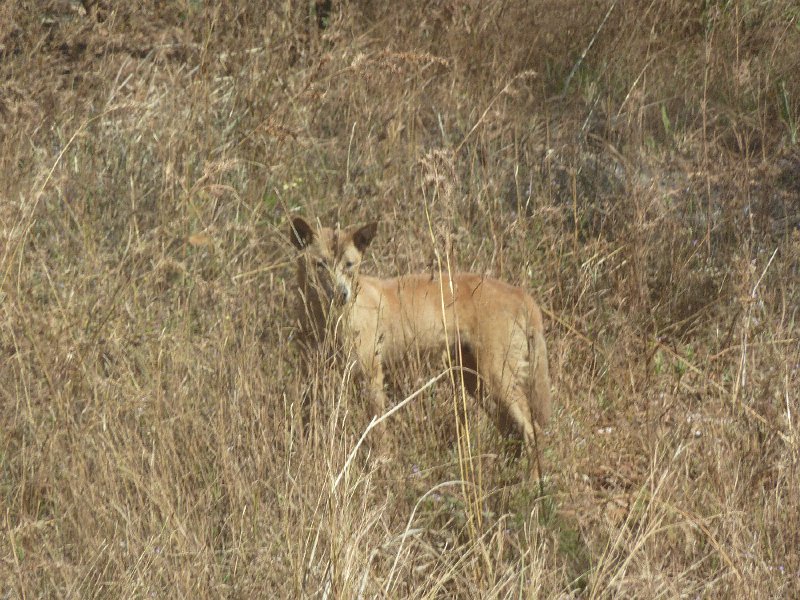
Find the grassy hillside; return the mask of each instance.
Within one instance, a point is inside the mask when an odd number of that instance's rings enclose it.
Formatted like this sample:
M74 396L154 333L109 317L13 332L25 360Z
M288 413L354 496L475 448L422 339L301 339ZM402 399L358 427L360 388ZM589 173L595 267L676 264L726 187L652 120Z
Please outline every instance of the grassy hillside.
M0 598L230 597L413 598L621 597L791 597L800 594L800 15L794 1L660 2L498 0L258 2L10 0L0 10ZM294 258L286 227L293 214L344 225L380 218L381 228L364 270L382 276L446 266L498 276L532 291L545 309L556 415L541 441L545 493L525 477L528 467L473 404L465 433L453 415L460 389L444 379L390 419L397 446L383 463L363 450L347 461L369 419L351 372L322 363L311 380L298 372L290 308ZM395 376L389 395L398 401L419 389L441 366L412 363ZM313 400L310 429L302 434L299 402L303 392Z

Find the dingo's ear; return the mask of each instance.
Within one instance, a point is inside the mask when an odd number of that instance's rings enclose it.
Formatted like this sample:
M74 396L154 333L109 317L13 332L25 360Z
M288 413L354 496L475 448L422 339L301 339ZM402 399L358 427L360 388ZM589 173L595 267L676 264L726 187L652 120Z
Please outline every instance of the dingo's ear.
M315 235L314 231L310 225L301 217L297 217L292 220L290 231L290 237L293 244L298 250L301 250L308 246L312 241Z
M377 233L378 222L372 222L363 226L356 230L352 237L355 246L359 251L363 253Z

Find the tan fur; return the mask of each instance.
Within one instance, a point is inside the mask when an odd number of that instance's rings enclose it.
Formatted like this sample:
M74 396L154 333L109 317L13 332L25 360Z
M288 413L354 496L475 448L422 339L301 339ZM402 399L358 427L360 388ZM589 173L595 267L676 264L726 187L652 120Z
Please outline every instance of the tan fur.
M515 431L522 435L533 462L535 447L534 421L544 427L551 414L550 384L541 312L534 300L523 290L492 278L466 273L439 276L417 274L385 279L359 275L358 270L363 254L376 232L376 223L346 229L314 228L301 218L295 218L289 235L300 252L298 262L298 308L301 343L307 353L323 347L331 332L356 355L360 372L368 387L371 413L378 416L385 412L384 367L401 361L413 353L446 349L459 359L464 368L464 379L470 392L477 395L479 381L487 401L484 406L504 433Z

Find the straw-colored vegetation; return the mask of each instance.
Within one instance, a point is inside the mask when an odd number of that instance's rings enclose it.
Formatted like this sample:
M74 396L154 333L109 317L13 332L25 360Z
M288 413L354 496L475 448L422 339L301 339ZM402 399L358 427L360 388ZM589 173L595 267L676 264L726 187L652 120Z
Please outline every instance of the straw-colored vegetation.
M142 2L6 1L0 9L0 598L236 597L241 598L797 597L800 589L800 12L795 1L420 1ZM532 291L545 309L556 412L540 441L545 491L525 477L529 468L474 405L464 433L453 412L460 388L444 377L390 419L398 444L384 465L365 450L346 462L369 420L350 371L322 363L311 381L299 374L290 307L294 251L285 233L293 214L345 225L377 218L383 222L364 269L379 276L434 268L439 264L498 276ZM423 386L441 367L412 363L394 377L389 396L398 402ZM310 427L303 435L299 411L302 392L312 400Z

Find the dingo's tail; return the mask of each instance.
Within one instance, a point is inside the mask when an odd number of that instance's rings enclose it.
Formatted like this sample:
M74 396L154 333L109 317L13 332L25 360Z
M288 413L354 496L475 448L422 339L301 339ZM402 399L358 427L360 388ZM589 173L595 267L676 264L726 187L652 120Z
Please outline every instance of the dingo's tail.
M529 359L530 376L529 387L530 391L529 404L532 417L540 427L544 427L550 419L552 408L552 404L546 342L541 331L534 329L529 345L531 355Z
M550 389L550 381L546 342L543 335L544 330L541 310L529 296L527 305L528 321L528 355L529 366L528 399L531 416L540 427L545 427L550 418L552 410L552 401Z

